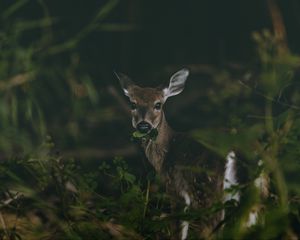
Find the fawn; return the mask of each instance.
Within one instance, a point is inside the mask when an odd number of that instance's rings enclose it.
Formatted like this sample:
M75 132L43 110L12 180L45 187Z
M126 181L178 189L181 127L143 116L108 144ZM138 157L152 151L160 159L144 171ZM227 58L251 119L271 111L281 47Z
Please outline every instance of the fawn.
M141 143L147 158L161 178L166 187L166 191L170 195L172 200L171 204L173 211L180 211L180 207L186 211L189 209L209 209L215 202L226 201L233 199L239 200L239 193L224 193L225 190L238 183L236 176L236 159L234 151L229 153L226 160L184 134L173 131L167 123L163 109L163 105L169 97L174 96L182 92L189 74L189 70L182 69L171 76L168 86L164 87L150 88L142 88L133 83L129 77L121 73L116 73L125 95L129 98L131 106L132 122L133 127L143 136ZM199 237L203 238L207 238L222 220L225 215L220 211L209 216L200 223ZM182 221L180 225L177 221L174 232L174 239L186 239L188 235L189 221Z

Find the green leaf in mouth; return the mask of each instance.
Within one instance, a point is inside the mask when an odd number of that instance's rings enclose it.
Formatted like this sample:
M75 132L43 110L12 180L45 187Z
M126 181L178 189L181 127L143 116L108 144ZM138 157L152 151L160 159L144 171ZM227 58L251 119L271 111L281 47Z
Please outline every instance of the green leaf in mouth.
M135 138L142 139L146 139L144 140L150 139L154 141L155 141L158 134L158 130L156 129L152 129L150 132L146 133L142 133L138 131L133 132L132 136Z
M150 133L142 133L138 131L134 131L136 132L132 132L134 133L132 134L134 138L142 138L148 135Z

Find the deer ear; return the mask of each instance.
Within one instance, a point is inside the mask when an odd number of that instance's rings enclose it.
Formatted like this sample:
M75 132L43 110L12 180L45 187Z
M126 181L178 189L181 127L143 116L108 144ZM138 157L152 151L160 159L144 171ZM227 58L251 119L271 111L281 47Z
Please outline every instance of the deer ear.
M121 86L123 90L125 95L128 96L129 96L129 89L133 84L134 86L134 84L130 78L126 75L122 73L118 73L114 71L114 73L119 80Z
M185 84L186 81L189 74L189 70L185 68L184 68L172 75L170 79L169 85L168 87L163 89L164 97L165 101L168 97L176 95L182 92L184 88Z

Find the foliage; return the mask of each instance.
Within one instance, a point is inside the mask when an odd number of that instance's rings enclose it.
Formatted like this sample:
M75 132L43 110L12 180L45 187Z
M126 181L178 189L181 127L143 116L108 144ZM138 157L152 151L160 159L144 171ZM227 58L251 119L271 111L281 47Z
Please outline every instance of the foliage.
M299 121L297 113L299 109L299 101L294 101L298 98L299 92L296 87L288 91L289 97L282 100L282 95L286 94L287 86L292 86L297 84L297 79L294 78L294 73L300 62L300 58L286 51L280 51L280 42L268 31L266 30L261 33L254 33L253 37L257 44L260 68L260 72L257 77L255 88L248 85L249 83L242 82L243 86L251 89L255 97L259 96L264 99L264 104L259 106L257 112L264 112L263 116L255 116L256 121L245 122L241 119L236 121L229 133L220 134L211 130L196 130L193 134L201 142L224 156L232 148L236 148L249 158L248 168L252 169L252 181L254 182L260 172L257 171L260 158L264 164L264 174L271 176L271 188L272 192L267 200L261 199L254 189L250 190L251 201L245 204L244 211L244 218L250 211L254 204L263 204L266 208L261 218L264 219L262 224L249 232L245 232L244 227L238 222L231 233L234 237L243 238L250 236L255 236L255 238L270 239L280 237L290 238L299 234L299 201L297 200L299 195L299 180L298 173L300 168L299 159L300 155L297 147L299 135ZM250 96L248 101L253 101L252 96ZM219 137L215 138L217 133Z
M152 129L150 133L140 133L139 131L135 131L132 136L134 137L132 138L141 139L145 139L149 138L153 140L155 140L158 134L158 133L157 129Z

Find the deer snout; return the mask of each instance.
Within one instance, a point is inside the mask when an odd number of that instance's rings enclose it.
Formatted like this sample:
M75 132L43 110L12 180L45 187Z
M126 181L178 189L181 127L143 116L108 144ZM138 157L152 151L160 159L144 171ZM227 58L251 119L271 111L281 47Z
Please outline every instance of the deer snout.
M148 123L144 121L143 121L137 124L137 130L142 133L148 133L152 128L151 124Z

